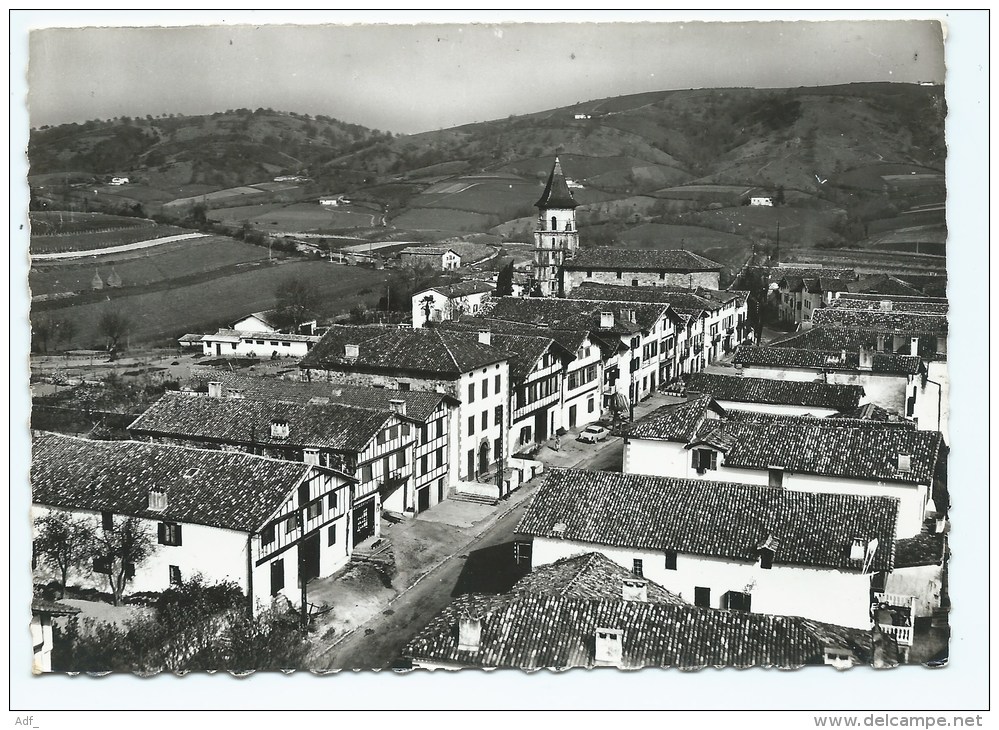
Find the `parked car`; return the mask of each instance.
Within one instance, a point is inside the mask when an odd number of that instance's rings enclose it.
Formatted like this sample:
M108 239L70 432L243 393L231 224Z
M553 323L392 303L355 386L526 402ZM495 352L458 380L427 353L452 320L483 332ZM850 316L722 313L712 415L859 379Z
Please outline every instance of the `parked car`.
M606 440L610 433L608 429L602 426L594 424L586 427L578 436L576 440L590 443L594 443Z

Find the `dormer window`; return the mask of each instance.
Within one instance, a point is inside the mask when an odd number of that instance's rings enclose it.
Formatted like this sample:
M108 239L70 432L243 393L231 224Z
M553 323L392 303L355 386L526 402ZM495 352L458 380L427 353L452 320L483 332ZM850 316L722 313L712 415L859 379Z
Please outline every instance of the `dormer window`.
M707 470L717 470L717 452L710 449L699 448L692 450L692 468L696 470L698 474L704 474Z

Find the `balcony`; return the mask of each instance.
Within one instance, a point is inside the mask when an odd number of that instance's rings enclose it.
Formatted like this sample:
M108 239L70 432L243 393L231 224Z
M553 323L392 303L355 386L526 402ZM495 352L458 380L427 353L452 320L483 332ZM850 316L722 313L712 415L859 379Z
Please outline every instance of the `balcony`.
M407 482L412 475L411 469L407 468L394 470L378 484L378 490L381 495L383 500Z
M913 607L914 600L913 596L875 592L873 610L878 626L885 634L894 638L900 646L911 646L913 639Z

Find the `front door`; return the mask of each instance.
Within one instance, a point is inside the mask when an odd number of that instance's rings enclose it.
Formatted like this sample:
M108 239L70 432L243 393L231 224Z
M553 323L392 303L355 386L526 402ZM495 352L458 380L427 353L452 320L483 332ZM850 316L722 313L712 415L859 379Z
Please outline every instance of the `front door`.
M479 448L479 472L483 473L488 471L489 461L489 452L490 448L488 442L483 441Z
M220 343L216 343L216 354L219 356L223 355L222 354L222 347Z
M535 431L537 442L541 443L547 440L548 436L548 424L546 416L546 411L542 410L537 413L535 417Z
M353 513L354 525L353 543L355 546L370 536L374 534L374 513L375 501L372 499L363 505L355 508Z
M422 512L430 508L430 486L426 486L417 490L417 511Z
M577 405L572 405L569 410L569 428L575 428L577 421Z
M300 579L306 582L311 579L319 577L320 573L320 533L316 532L299 544L299 563L301 567Z

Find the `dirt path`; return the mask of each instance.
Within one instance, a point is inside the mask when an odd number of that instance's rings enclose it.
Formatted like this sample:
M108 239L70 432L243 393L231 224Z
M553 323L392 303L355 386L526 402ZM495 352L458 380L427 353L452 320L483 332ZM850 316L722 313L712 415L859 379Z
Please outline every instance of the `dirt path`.
M149 239L137 242L104 248L81 251L69 251L46 254L34 254L30 257L36 261L59 260L91 257L133 251L169 243L196 238L207 237L207 233L193 232L154 239Z

